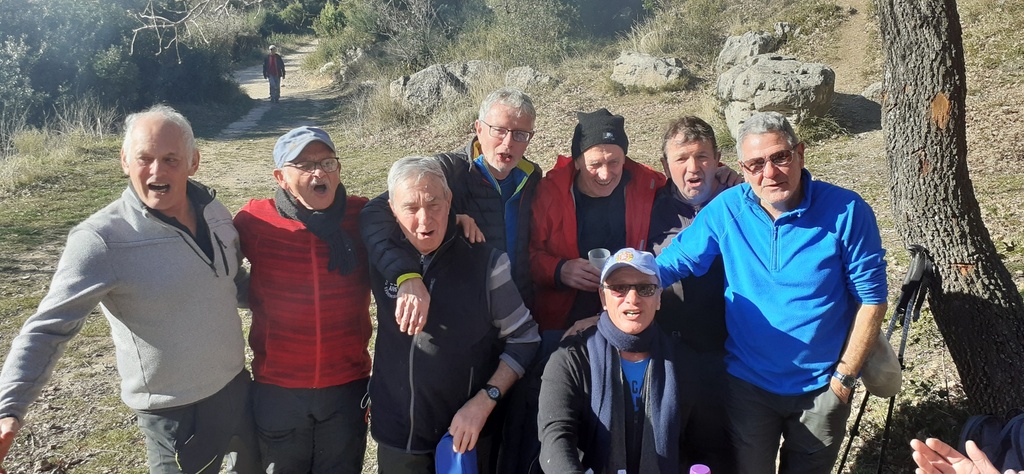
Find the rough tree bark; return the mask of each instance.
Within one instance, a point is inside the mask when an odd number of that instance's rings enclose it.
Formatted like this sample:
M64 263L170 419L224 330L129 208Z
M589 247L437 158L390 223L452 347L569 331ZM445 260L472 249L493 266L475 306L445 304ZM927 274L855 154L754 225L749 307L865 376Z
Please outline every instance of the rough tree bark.
M934 258L938 277L930 289L929 305L958 370L973 411L1001 413L1010 408L1024 406L1024 393L1019 384L1020 371L1024 364L1024 304L985 227L968 172L965 127L965 98L967 90L961 28L955 0L879 0L877 4L884 51L883 123L887 144L887 156L892 178L891 193L897 230L907 244L921 244L928 248Z

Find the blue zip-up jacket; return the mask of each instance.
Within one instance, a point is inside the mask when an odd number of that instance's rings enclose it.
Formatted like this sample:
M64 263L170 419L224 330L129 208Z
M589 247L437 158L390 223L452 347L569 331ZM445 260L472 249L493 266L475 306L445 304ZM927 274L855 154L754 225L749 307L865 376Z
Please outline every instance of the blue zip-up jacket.
M703 275L717 256L722 255L726 276L727 369L732 375L778 395L795 395L810 392L828 383L860 304L885 304L887 297L886 264L874 212L857 193L822 181L812 181L809 171L802 171L803 198L798 207L773 221L747 183L727 190L711 201L657 258L663 284L670 284L690 274Z

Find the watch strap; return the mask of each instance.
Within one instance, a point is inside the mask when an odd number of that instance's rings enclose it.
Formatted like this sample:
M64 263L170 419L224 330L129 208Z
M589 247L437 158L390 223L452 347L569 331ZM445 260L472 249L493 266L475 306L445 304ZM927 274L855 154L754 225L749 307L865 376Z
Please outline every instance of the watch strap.
M837 379L843 386L851 390L855 388L857 381L857 376L844 374L838 371L833 372L833 377Z

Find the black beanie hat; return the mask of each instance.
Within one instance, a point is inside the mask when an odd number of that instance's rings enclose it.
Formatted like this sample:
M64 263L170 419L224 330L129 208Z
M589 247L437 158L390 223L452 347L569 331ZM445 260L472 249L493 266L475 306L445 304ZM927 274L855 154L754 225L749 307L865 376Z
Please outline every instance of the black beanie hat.
M629 141L624 129L624 117L611 114L605 107L591 113L577 112L578 122L575 128L572 140L571 151L573 159L579 158L588 149L599 144L612 144L620 146L625 154L628 150Z

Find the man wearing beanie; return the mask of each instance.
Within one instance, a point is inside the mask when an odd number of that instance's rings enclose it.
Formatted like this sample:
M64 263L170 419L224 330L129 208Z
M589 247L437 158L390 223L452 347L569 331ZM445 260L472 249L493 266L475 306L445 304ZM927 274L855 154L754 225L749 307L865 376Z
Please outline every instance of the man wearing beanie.
M587 257L590 250L601 248L614 252L625 247L646 248L652 206L656 192L666 181L664 175L627 157L629 141L624 129L624 118L603 108L591 113L580 112L571 143L572 156L559 156L554 166L539 183L532 209L533 218L530 243L530 267L536 290L535 318L542 330L564 329L577 320L597 315L601 310L598 290L600 270L589 263Z
M250 302L253 318L249 341L254 353L254 414L266 472L360 473L362 466L367 426L365 408L361 408L371 368L368 344L371 333L369 272L366 252L359 238L359 214L367 199L348 195L340 180L339 163L332 140L325 131L314 127L298 127L281 136L274 149L274 177L278 184L274 198L249 201L233 219L240 235L242 251L251 263Z

